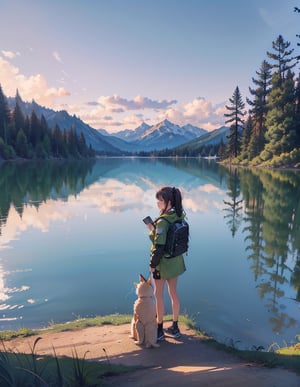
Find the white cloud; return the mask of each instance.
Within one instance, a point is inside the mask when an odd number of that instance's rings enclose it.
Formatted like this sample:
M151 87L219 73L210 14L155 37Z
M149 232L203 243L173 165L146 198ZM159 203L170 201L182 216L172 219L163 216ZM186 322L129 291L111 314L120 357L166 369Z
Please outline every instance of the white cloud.
M146 122L150 125L155 124L167 118L176 124L180 125L191 124L208 130L212 130L224 125L225 102L219 105L215 105L204 98L196 98L190 102L179 104L175 99L171 100L164 99L157 100L138 95L132 99L124 98L119 95L107 96L99 96L96 100L87 103L71 104L59 104L59 101L63 101L63 97L70 96L70 92L64 87L55 87L48 84L46 77L42 74L34 74L27 76L21 73L19 69L4 58L0 56L0 74L1 84L3 91L6 96L14 96L17 88L23 100L28 101L34 100L41 105L57 110L62 108L68 111L69 114L74 114L90 125L94 128L98 129L102 128L112 132L118 131L124 129L134 129L139 126L142 122ZM59 61L61 60L58 52L52 52L55 59ZM11 52L6 51L6 56L14 57Z
M205 98L197 98L190 102L185 105L184 106L184 116L188 118L190 117L194 117L196 115L202 119L204 118L208 118L213 110L212 103L209 101L205 100Z
M196 98L190 102L179 104L175 100L167 101L168 100L158 101L152 100L146 97L137 96L132 101L117 95L113 96L100 96L96 101L88 102L79 109L74 107L70 111L70 107L65 109L69 112L77 115L84 121L96 129L103 128L111 132L118 131L125 128L130 129L134 129L139 126L142 122L146 122L151 125L155 124L165 119L168 119L176 124L181 125L191 124L205 129L210 131L220 127L224 124L225 102L216 105L204 98Z
M124 129L136 129L142 122L146 122L150 125L154 125L163 120L167 119L174 123L182 126L187 124L191 124L205 129L210 131L220 127L225 124L224 113L226 112L225 103L215 104L203 98L197 98L190 102L179 104L177 103L173 105L158 109L149 107L156 104L139 103L137 109L133 109L134 104L138 101L137 97L133 99L128 110L126 108L128 100L119 96L101 96L95 101L86 103L82 105L67 105L62 107L71 114L75 114L92 127L98 129L103 128L110 132L114 132ZM140 97L139 101L144 101L149 100L148 98ZM117 100L123 107L117 106ZM141 109L142 104L148 108ZM116 103L115 107L111 102Z
M14 53L11 51L1 50L3 51L1 51L4 57L11 59L15 58L17 55L21 55L18 53Z
M205 129L209 131L213 130L220 127L224 124L225 102L220 104L216 105L202 97L201 98L197 98L190 102L181 105L177 105L168 109L164 112L161 112L158 116L158 122L166 118L175 123L179 125L184 125L188 123Z
M37 74L29 76L28 77L20 73L19 69L4 59L0 57L0 74L1 84L3 91L6 96L15 96L17 88L23 100L30 101L33 99L40 104L51 108L57 98L70 95L70 94L66 89L62 88L49 87L46 78L41 74Z
M53 54L54 59L59 62L61 63L62 61L60 55L57 51L54 51Z
M164 109L176 103L176 100L153 100L147 97L137 96L133 100L129 100L118 95L111 96L99 97L99 102L106 106L113 106L118 105L116 106L122 107L126 110L152 109Z

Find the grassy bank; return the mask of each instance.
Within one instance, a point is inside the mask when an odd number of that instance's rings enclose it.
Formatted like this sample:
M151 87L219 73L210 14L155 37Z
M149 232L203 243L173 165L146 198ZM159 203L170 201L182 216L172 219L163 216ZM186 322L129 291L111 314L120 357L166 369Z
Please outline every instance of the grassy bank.
M57 357L53 347L53 356L38 356L38 344L41 334L80 330L89 327L105 325L118 325L130 323L132 315L117 315L100 316L93 318L79 318L73 321L62 324L51 323L46 329L38 330L23 329L16 331L8 331L0 332L0 338L2 342L2 348L0 348L0 385L6 387L22 385L49 386L65 387L70 386L101 386L107 376L120 374L138 368L111 364L108 358L100 363L78 358L75 347L72 357ZM269 353L258 348L252 351L238 350L232 345L227 345L219 343L196 328L192 320L184 316L180 316L179 322L196 332L206 344L235 355L245 360L269 367L279 367L292 370L300 373L300 343L288 348L275 348L271 346ZM13 353L7 351L5 343L13 338L37 336L31 349L31 354ZM165 320L171 320L173 316L167 316Z

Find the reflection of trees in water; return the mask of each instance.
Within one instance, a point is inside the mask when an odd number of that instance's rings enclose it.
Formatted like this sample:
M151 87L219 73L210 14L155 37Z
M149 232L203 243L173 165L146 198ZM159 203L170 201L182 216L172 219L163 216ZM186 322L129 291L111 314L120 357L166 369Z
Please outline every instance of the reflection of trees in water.
M245 219L246 225L243 231L246 234L245 241L247 245L246 251L250 251L248 257L252 262L251 268L254 274L255 280L257 280L259 276L264 274L265 272L263 257L263 250L264 242L262 234L262 228L264 204L262 197L262 192L263 188L260 180L249 171L248 170L244 170L240 177L241 181L241 185L245 202Z
M159 162L165 165L169 165L174 167L191 175L201 179L205 179L205 182L209 183L222 185L223 181L227 175L227 169L213 160L209 160L198 158L175 158L160 158Z
M259 291L260 297L267 299L267 307L272 315L270 319L274 331L281 332L283 328L292 327L297 321L285 313L285 305L280 301L285 295L285 285L289 284L293 285L297 293L296 297L299 301L300 276L299 265L299 229L297 222L299 215L299 208L295 208L299 202L299 188L300 178L299 174L287 171L283 172L276 171L240 170L241 187L245 203L245 215L246 227L242 230L246 233L247 249L250 253L248 257L252 262L252 268ZM294 250L297 257L294 270L285 263Z
M299 201L300 195L300 187L299 180L295 180L293 183L295 194L296 200L295 205L295 209L293 215L293 221L291 225L291 243L292 247L295 252L295 265L294 270L292 274L291 280L291 284L296 291L296 300L300 302L300 199Z
M22 217L24 207L28 203L38 208L41 202L45 202L49 198L61 198L66 199L71 195L76 195L84 188L86 176L90 172L94 162L93 160L82 160L80 161L47 161L35 162L13 163L3 163L0 167L0 236L2 227L4 226L8 217L11 204Z
M227 176L227 185L228 189L227 194L231 200L229 201L222 200L227 207L224 209L228 214L224 216L231 231L233 237L234 237L242 221L242 212L243 206L241 205L244 199L240 199L240 183L237 169L233 167L229 172Z
M291 278L291 284L294 288L296 291L296 295L295 299L298 301L300 301L300 256L298 252L296 262Z

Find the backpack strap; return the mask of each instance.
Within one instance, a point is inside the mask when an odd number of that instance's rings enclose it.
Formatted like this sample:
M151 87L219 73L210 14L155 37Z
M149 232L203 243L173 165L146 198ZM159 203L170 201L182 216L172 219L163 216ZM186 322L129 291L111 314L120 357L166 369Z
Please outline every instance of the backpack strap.
M171 224L173 223L169 221L166 217L162 216L158 217L157 219L155 219L154 223L156 224L158 220L162 219L166 221L167 221L167 223Z

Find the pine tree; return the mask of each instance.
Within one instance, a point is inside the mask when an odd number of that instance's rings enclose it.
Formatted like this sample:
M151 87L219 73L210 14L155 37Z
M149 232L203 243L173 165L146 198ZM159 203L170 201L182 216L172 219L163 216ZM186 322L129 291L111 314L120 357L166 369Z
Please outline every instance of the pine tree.
M243 102L241 94L238 85L233 94L232 98L229 99L231 105L229 106L225 105L226 109L230 111L230 113L225 113L224 116L229 118L224 123L231 123L230 132L227 137L228 138L227 149L227 155L229 158L237 156L240 151L241 141L241 135L240 133L243 128L244 122L242 118L245 114L243 110L245 107L245 103Z
M296 81L295 94L295 117L296 133L295 148L300 148L300 73Z
M82 132L80 132L80 134L78 142L78 149L81 156L86 157L88 153L88 149L87 147L85 138Z
M34 110L32 110L32 112L30 116L30 136L29 140L33 147L33 149L35 149L37 145L41 140L40 121L37 116Z
M300 8L296 7L294 7L294 12L296 12L300 13ZM300 34L296 34L296 37L300 39ZM295 58L298 60L300 60L300 55L299 55ZM297 46L300 46L300 44L298 41Z
M23 133L26 137L25 130L25 117L21 109L20 104L22 102L17 90L15 100L15 106L12 112L12 122L9 139L9 143L15 146L17 141L17 136L18 132L22 129Z
M10 112L8 106L7 100L4 94L3 93L1 85L0 86L0 136L3 140L5 145L6 143L7 145L7 135L8 127L10 120Z
M56 124L53 131L52 136L52 144L51 149L52 147L52 153L54 157L59 157L64 155L64 147L65 149L64 142L64 138L62 133L60 127Z
M45 157L49 157L49 156L51 152L51 131L45 118L43 114L42 113L40 122L41 138L41 143Z
M279 156L283 153L289 153L295 146L297 139L297 117L296 113L297 109L294 79L294 75L291 70L296 64L295 59L292 55L294 49L289 49L290 43L285 41L280 34L276 41L271 43L275 53L267 52L268 56L275 62L272 67L275 71L272 76L271 87L271 91L269 95L267 106L268 111L266 117L266 131L265 136L266 144L264 149L259 156L263 161L270 160L275 156Z
M13 122L17 131L21 129L25 130L24 129L25 125L25 117L18 103L17 101L13 110L12 115Z
M272 78L271 71L271 65L267 61L263 61L263 62L259 71L255 71L259 78L252 78L252 82L257 86L256 90L249 87L250 94L253 96L253 100L247 99L247 103L251 106L250 113L252 117L253 130L251 134L251 139L249 139L249 147L251 143L251 149L249 154L253 155L250 157L253 158L259 154L263 149L265 144L265 140L264 135L266 130L265 125L266 116L267 110L267 99L270 92L271 78Z
M15 148L16 150L17 156L24 158L28 158L29 156L29 150L26 136L23 129L21 127L18 131L18 133L16 139L16 144Z
M284 39L280 34L276 40L277 41L273 41L272 44L273 50L276 52L267 52L268 57L276 62L271 66L279 76L279 86L280 86L286 75L288 71L292 69L296 65L295 58L291 56L294 50L295 49L289 49L290 45L290 42L284 40Z
M253 132L253 124L252 117L250 114L246 122L245 128L243 131L243 132L241 140L241 158L247 160L251 160L252 158L252 152L250 152L249 147L251 136Z
M269 109L266 120L267 131L265 136L267 143L264 150L261 154L261 158L264 160L269 160L274 156L278 156L282 153L290 152L295 147L297 123L296 116L296 111L295 90L293 77L293 73L289 70L285 78L282 80L278 72L274 74L272 82L273 86L272 90L270 94L268 103Z
M68 132L67 135L67 146L69 154L73 156L74 157L78 157L79 154L78 150L79 146L79 143L75 127L73 125Z

